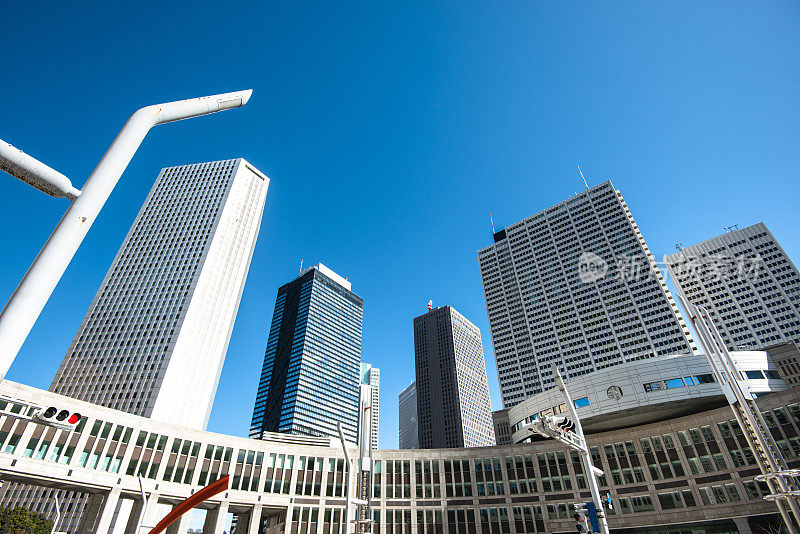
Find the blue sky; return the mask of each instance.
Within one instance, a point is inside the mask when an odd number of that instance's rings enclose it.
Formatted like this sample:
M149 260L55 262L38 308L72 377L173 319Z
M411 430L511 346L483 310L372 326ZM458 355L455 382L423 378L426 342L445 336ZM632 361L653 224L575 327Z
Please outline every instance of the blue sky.
M381 447L397 445L397 395L413 378L412 318L425 311L427 300L452 305L481 328L494 407L501 405L475 250L491 243L489 211L500 228L563 200L583 187L574 165L579 162L591 186L609 178L621 189L652 251L658 256L721 233L724 226L765 221L793 259L800 259L797 198L800 194L800 5L794 2L547 3L546 2L449 2L157 3L42 4L18 2L4 6L0 62L0 137L64 172L80 187L128 116L142 105L252 87L254 95L245 109L158 127L148 135L65 275L12 368L8 378L46 388L160 167L243 156L272 178L261 231L212 414L210 430L243 435L247 433L277 287L296 275L301 258L307 265L321 261L350 280L365 302L363 358L382 369ZM0 176L4 213L0 301L8 298L67 206L5 175Z

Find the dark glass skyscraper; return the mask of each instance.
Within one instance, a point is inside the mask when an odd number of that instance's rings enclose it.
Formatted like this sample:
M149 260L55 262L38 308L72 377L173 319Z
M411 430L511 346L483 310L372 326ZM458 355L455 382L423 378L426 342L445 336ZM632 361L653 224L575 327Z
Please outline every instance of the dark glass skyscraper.
M266 432L279 432L303 435L338 436L337 423L341 421L345 437L354 443L357 435L363 305L363 300L352 292L350 283L323 265L318 264L301 273L296 279L279 288L250 429L250 437L259 438Z

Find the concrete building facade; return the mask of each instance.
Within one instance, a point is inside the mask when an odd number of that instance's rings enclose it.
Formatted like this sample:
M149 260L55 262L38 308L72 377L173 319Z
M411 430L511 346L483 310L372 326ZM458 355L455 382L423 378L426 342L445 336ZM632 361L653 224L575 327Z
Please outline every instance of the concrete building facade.
M433 309L413 320L415 355L418 432L419 448L470 447L493 445L495 440L483 350L479 329L449 305Z
M417 410L417 401L416 382L412 382L409 386L404 389L399 395L398 401L399 407L399 449L419 449Z
M570 378L622 363L662 355L691 353L696 350L689 331L621 194L608 181L494 233L494 244L477 251L504 408L508 408L555 385L550 365L556 363Z
M45 486L50 498L37 510L54 518L52 497L74 491L91 494L83 519L71 525L66 518L56 529L74 534L108 533L118 525L131 534L143 505L136 475L141 473L148 501L144 525L153 525L158 519L156 503L172 507L211 481L230 474L230 489L201 504L207 511L204 533L222 534L228 512L237 515L237 534L332 534L343 530L343 454L338 440L268 433L259 440L223 435L167 424L6 381L0 383L0 405L0 476L3 480ZM552 439L523 444L460 449L373 451L372 508L376 534L467 534L574 532L571 504L590 500L583 468L577 456ZM620 430L586 434L593 461L606 475L599 480L603 494L611 494L610 527L630 533L706 532L751 534L765 518L776 516L776 505L763 499L767 488L753 480L759 469L729 407L723 406ZM800 389L793 388L759 397L757 403L790 468L800 468ZM18 404L69 406L86 415L86 422L70 433L20 419ZM170 527L170 534L186 533L188 517ZM3 496L2 506L12 498L28 506L25 494Z
M506 445L512 443L512 434L509 419L509 409L502 409L492 412L492 416L496 442L497 445Z
M338 436L337 423L341 422L345 438L356 443L359 418L360 376L363 300L351 291L351 283L320 263L305 270L295 279L279 288L251 423L250 437L259 437L265 432L278 432L314 436Z
M763 222L740 230L734 230L704 242L684 248L676 253L664 257L676 287L680 288L692 304L706 307L730 350L758 349L789 341L800 344L800 272Z

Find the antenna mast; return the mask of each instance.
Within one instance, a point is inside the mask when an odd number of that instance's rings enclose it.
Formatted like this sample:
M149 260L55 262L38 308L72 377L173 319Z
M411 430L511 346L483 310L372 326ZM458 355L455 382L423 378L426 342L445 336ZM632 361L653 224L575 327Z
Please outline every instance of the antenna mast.
M492 228L492 232L493 234L496 233L491 212L489 212L490 220Z
M580 175L584 182L585 186L587 190L589 189L588 184L580 168L579 164L577 165L576 165Z

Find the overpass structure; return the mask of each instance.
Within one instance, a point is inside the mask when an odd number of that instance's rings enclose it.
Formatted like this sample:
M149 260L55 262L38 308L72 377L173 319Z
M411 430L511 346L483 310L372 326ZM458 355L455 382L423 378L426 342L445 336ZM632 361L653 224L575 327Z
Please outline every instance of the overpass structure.
M344 454L339 440L276 434L258 440L184 428L110 409L5 380L0 383L0 397L13 400L0 407L0 479L91 495L79 522L60 524L57 530L82 534L116 532L140 534L157 523L167 505L174 506L210 482L229 473L231 489L200 505L207 510L204 533L222 534L227 513L237 515L236 534L344 534ZM578 460L552 440L501 446L463 449L374 450L373 497L374 532L390 534L572 532L571 506L589 500L585 476ZM762 490L753 479L759 472L726 406L628 428L586 435L596 463L605 473L599 483L614 505L608 520L612 529L624 528L652 532L670 525L717 525L721 532L749 532L747 517L775 514L775 505L762 499ZM800 466L800 390L794 388L761 397L758 401L791 467ZM71 407L85 416L82 423L71 433L15 417L15 404ZM188 527L188 515L170 527L170 534L183 534ZM138 476L142 477L147 503L142 502ZM140 532L135 531L142 508L145 512Z

